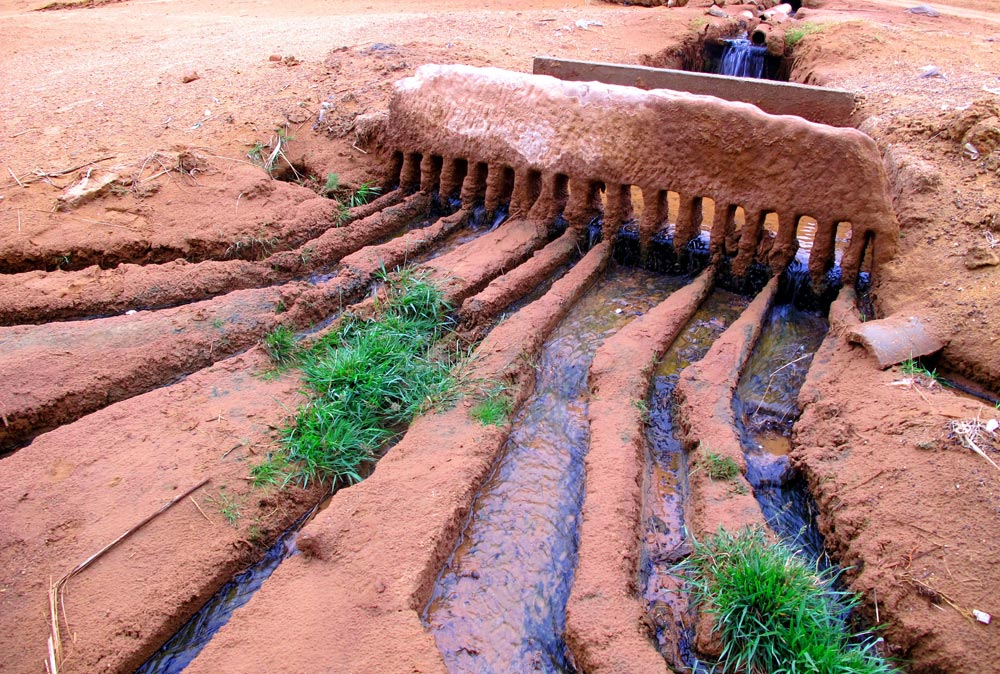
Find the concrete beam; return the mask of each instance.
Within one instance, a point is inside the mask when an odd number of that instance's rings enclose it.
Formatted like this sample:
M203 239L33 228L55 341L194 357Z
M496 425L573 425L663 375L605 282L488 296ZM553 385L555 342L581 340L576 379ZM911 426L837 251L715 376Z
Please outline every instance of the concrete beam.
M667 89L695 94L713 96L727 100L751 103L767 113L779 115L797 115L810 121L836 126L851 126L850 119L855 107L855 94L849 91L767 80L751 79L640 66L580 61L539 56L534 58L533 73L570 81L596 81L608 84L632 86L642 89Z

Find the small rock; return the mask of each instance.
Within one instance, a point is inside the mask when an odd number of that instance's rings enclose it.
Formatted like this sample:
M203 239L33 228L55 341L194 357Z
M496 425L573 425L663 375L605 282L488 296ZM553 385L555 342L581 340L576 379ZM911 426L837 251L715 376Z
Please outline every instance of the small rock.
M974 609L972 612L977 621L981 623L986 625L990 624L991 620L991 614L978 610Z
M599 21L591 20L580 19L575 22L575 25L582 30L587 30L590 26L603 27L603 23Z
M58 210L67 210L78 206L98 196L108 190L119 178L118 173L106 173L100 176L93 176L89 173L79 182L65 189L63 193L57 197L57 204Z
M189 83L194 81L200 79L200 75L195 70L186 71L181 77L182 83Z
M728 18L728 14L722 9L714 5L706 12L711 16L719 18Z
M379 579L375 581L374 586L375 591L380 594L384 593L387 588L386 584L383 580Z
M1000 265L1000 258L988 247L981 245L975 245L969 249L966 254L964 263L967 269L972 270L992 266Z
M924 66L920 68L920 78L939 77L945 77L939 67L930 64Z
M913 14L922 15L930 17L936 17L940 16L940 12L927 5L919 5L908 9L906 11Z
M268 56L268 61L273 62L279 62L282 60L282 56L279 54L272 54Z

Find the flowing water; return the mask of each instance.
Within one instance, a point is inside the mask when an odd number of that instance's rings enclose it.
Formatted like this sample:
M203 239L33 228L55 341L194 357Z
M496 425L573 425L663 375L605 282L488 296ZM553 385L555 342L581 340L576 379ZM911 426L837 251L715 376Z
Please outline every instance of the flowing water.
M763 75L765 61L766 47L752 44L750 40L743 38L726 39L719 74L740 77L755 78L760 79Z
M562 638L566 605L576 563L580 510L584 493L584 458L590 441L587 417L587 377L592 358L599 344L633 318L664 299L683 282L679 279L628 268L614 268L573 307L543 347L537 367L535 390L515 418L510 438L476 499L456 549L439 576L424 617L451 672L571 672Z
M652 379L647 436L647 461L644 481L643 526L644 530L640 563L640 584L660 650L674 668L690 667L692 663L689 622L683 581L670 573L671 567L683 558L689 550L684 527L684 506L687 496L687 456L673 429L673 393L681 371L691 363L701 359L718 336L736 319L749 303L748 297L717 289L705 301L663 357Z
M209 642L217 631L228 622L233 612L247 603L253 595L281 563L286 558L295 552L292 541L304 518L284 533L259 561L224 585L190 620L137 670L135 674L177 674L186 668Z
M814 561L826 564L821 537L815 525L813 502L801 478L792 470L788 456L792 426L800 414L797 397L815 353L828 331L827 321L820 312L797 309L791 302L773 307L738 385L733 401L747 463L747 477L769 525L784 541Z

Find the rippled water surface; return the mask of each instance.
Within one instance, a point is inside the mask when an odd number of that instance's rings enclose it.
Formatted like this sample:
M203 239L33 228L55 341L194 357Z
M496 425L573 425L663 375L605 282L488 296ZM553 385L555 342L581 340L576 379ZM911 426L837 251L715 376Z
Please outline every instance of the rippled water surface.
M647 435L648 452L644 485L643 524L644 529L640 571L640 585L660 649L671 664L680 667L691 662L687 605L681 581L669 571L688 551L684 522L684 503L687 497L687 460L681 444L674 433L672 407L674 390L681 371L691 363L701 359L718 336L736 319L749 303L749 298L722 290L715 290L705 301L661 360L652 382Z
M578 544L577 529L584 490L584 458L589 442L587 419L587 373L598 345L634 317L648 310L680 285L680 280L624 267L610 270L573 308L546 343L538 361L536 389L515 418L511 436L478 497L455 552L439 577L425 617L451 673L570 672L562 639L565 622L565 608L573 578Z

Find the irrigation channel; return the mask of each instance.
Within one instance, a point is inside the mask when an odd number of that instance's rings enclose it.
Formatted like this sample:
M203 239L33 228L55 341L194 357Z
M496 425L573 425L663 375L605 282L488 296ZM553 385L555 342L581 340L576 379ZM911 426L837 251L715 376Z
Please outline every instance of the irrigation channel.
M480 492L454 552L439 577L424 616L451 672L571 671L562 639L565 615L576 560L577 532L584 487L584 456L588 448L587 377L590 363L599 344L630 320L655 305L683 283L682 279L618 266L578 302L545 344L537 368L536 390L517 415L507 444Z
M589 446L587 377L593 356L603 341L686 283L688 276L664 274L687 265L676 258L667 239L655 259L644 261L658 273L616 263L575 305L545 343L537 363L535 391L516 414L507 443L478 494L455 549L441 571L422 616L451 672L574 672L563 638L566 606L574 578L581 507L585 489L584 459ZM751 297L717 287L705 300L658 364L650 388L639 585L661 653L676 670L699 666L692 648L694 622L683 583L670 569L690 551L684 523L688 468L687 456L673 429L673 390L683 369L703 356L749 303ZM820 312L799 309L791 301L773 307L740 382L734 404L747 457L748 477L770 525L787 541L817 560L823 546L812 518L810 497L788 464L789 434L799 411L794 402L813 355L827 329ZM176 674L186 667L239 607L243 606L283 560L296 552L293 540L301 520L276 542L259 562L229 582L155 654L137 670L137 674ZM413 261L429 259L501 224L503 213L487 224L475 213L467 226ZM616 245L616 258L637 262L628 231ZM698 240L685 255L703 257Z
M692 665L691 622L683 592L683 581L671 572L672 567L689 551L684 522L684 506L688 493L686 481L688 470L686 451L674 432L673 393L681 371L691 363L703 357L714 341L739 315L749 302L749 298L717 288L704 302L658 364L651 383L647 435L647 460L643 489L643 521L644 527L640 565L640 588L647 606L659 648L672 666Z

